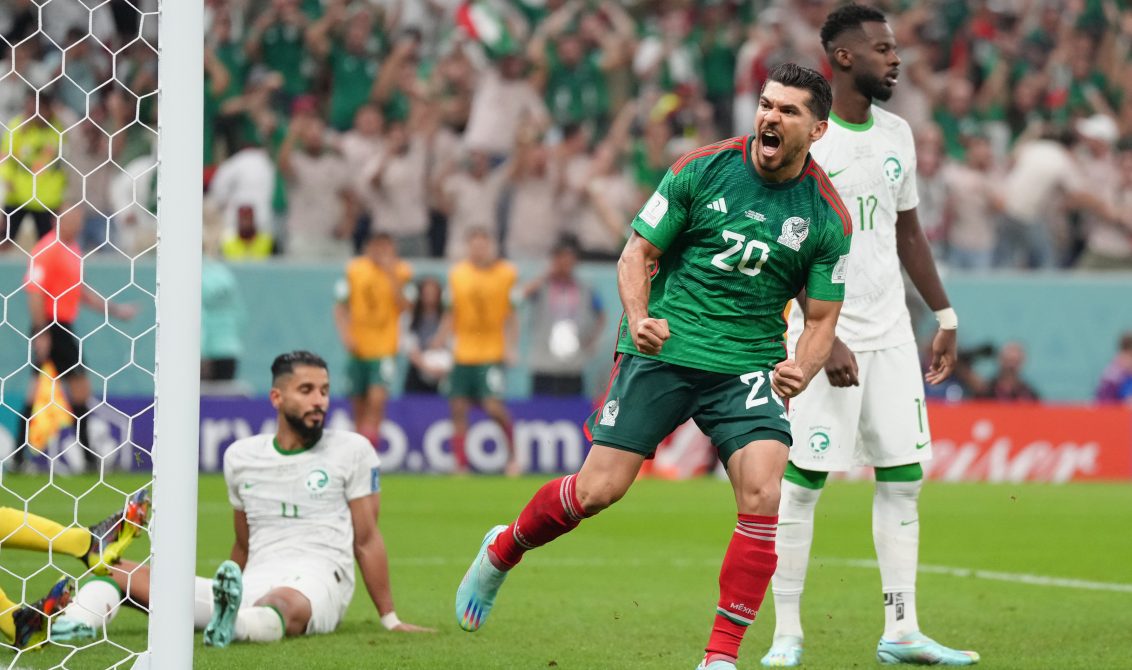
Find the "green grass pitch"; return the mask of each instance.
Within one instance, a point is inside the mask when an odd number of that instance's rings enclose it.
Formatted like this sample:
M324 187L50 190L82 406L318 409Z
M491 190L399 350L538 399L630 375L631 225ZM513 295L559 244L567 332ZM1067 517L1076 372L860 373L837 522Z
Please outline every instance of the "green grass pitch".
M394 594L401 619L438 628L436 635L414 636L386 633L360 583L343 625L336 634L289 640L274 646L239 644L224 650L205 649L196 635L195 667L203 668L592 669L631 668L692 670L706 642L717 592L717 569L735 520L730 488L720 481L640 482L622 502L557 542L528 556L507 582L489 622L476 635L459 631L453 615L453 592L488 526L512 519L542 479L385 477L381 524L390 553ZM955 485L928 483L921 504L922 546L918 598L923 629L943 642L981 651L985 668L1131 668L1132 579L1132 487L1125 485ZM817 531L803 612L807 633L806 668L874 668L874 648L883 624L877 569L861 563L874 558L870 527L871 484L831 482L818 509ZM128 610L111 627L109 641L78 652L58 648L18 657L0 650L0 664L29 668L106 668L146 646L146 618ZM198 574L209 575L227 555L232 538L230 511L220 476L202 476L198 523ZM41 478L5 475L2 504L22 506L14 495L33 496L30 510L59 519L73 519L75 502ZM58 478L54 485L80 495L79 521L92 524L122 500L91 477ZM32 577L27 595L38 598L59 570L44 569L45 555L4 549L0 561L5 571ZM756 668L774 627L770 598L745 641L739 668ZM106 479L124 490L141 485L141 477L113 474ZM19 599L19 580L0 572L0 586ZM55 557L60 568L77 571L79 563L68 557ZM128 554L143 558L148 546L140 541Z

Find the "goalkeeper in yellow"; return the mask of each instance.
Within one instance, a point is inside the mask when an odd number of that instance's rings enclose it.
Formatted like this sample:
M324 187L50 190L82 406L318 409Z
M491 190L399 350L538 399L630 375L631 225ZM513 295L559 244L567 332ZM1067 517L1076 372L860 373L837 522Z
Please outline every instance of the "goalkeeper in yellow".
M106 574L109 565L117 563L123 552L146 522L149 507L148 492L143 489L132 497L123 513L115 513L89 528L64 526L52 520L16 508L0 507L0 550L21 549L68 555L79 559L95 574ZM47 639L49 621L68 604L72 591L72 578L63 576L50 590L46 596L31 605L14 602L0 588L0 630L12 647L21 650L37 646ZM71 632L72 639L95 636L94 628Z

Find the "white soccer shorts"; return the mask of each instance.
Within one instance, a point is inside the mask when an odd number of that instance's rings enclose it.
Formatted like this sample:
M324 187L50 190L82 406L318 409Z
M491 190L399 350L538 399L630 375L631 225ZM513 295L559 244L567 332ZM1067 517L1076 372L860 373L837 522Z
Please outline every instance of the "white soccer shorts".
M827 472L847 471L859 466L890 467L929 461L932 454L922 375L915 342L886 349L855 353L859 369L859 387L832 388L823 369L817 374L803 393L790 401L790 418L793 441L789 460L800 469Z
M312 614L305 634L317 634L333 632L341 621L352 599L354 588L353 575L342 575L340 569L335 569L325 564L286 564L269 564L249 567L243 577L243 593L241 608L252 607L254 603L273 589L284 587L293 589L301 593L310 601Z

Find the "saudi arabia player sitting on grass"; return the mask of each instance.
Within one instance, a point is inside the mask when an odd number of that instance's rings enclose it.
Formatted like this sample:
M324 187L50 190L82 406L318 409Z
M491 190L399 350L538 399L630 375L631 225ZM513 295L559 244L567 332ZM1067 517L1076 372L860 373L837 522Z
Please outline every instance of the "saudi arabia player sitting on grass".
M224 472L230 502L234 508L235 541L230 560L222 562L213 579L197 578L195 622L207 646L224 647L234 640L269 642L288 636L335 631L353 596L355 559L385 628L402 632L432 631L398 620L391 593L385 544L375 521L379 508L379 458L367 438L352 432L323 430L329 399L329 377L325 361L314 353L298 351L279 355L272 364L271 402L278 412L278 432L241 439L230 446L224 456ZM111 581L90 581L82 587L60 621L77 621L100 628L115 616L122 592L127 592L132 602L145 607L149 601L149 568L125 561L110 572ZM53 638L62 641L60 624L53 626Z
M114 513L92 527L65 527L52 520L11 507L0 507L0 549L21 549L70 555L80 560L95 574L106 574L109 565L116 563L124 550L145 524L149 505L147 491L137 493L128 503L124 513ZM36 646L46 639L49 621L70 601L72 582L71 577L64 577L53 586L46 596L32 604L20 604L11 600L4 591L0 589L0 630L16 649L26 649ZM76 627L71 630L75 639L93 637L94 631L88 627Z

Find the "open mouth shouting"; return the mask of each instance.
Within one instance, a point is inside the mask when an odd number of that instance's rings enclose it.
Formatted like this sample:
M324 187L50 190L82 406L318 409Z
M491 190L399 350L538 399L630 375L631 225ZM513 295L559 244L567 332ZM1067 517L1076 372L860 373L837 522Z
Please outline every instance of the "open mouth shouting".
M782 144L782 137L779 131L771 128L764 128L759 134L757 140L757 145L758 155L765 158L772 158L776 156L781 148Z

